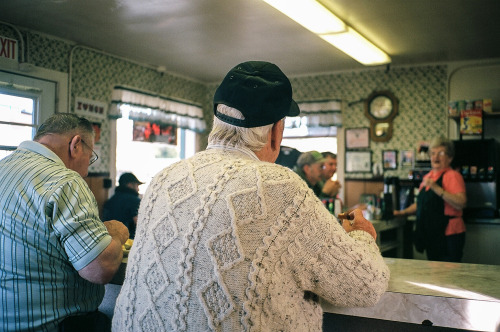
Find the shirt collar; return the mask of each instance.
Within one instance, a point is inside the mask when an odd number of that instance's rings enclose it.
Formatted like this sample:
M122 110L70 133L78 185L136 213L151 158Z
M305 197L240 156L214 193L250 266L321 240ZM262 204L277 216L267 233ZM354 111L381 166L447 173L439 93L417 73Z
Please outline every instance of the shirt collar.
M64 165L63 161L51 150L49 148L42 144L34 141L23 141L18 147L18 149L23 150L27 150L32 152L37 153L47 158L63 165Z

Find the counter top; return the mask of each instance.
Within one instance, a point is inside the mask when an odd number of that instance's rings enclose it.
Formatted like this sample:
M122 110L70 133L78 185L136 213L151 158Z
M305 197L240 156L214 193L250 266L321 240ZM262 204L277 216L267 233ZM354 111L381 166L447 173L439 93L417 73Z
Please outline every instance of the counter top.
M391 275L387 292L383 294L379 302L374 307L360 308L349 308L337 307L322 300L322 307L325 312L345 315L419 324L426 320L432 322L434 326L438 326L478 331L500 331L500 265L488 265L441 262L411 259L383 258L391 271ZM106 296L115 298L124 277L127 260L125 256L119 271L111 283L116 285L107 285ZM108 311L112 312L115 303L109 300ZM114 294L107 288L118 287Z
M460 263L440 262L421 260L414 260L389 258L385 258L385 262L390 267L391 275L388 291L400 293L457 298L487 301L500 302L500 265L489 265Z
M391 277L387 291L375 306L366 308L346 308L336 307L326 302L322 302L324 311L333 313L411 323L420 324L425 320L431 321L435 326L439 326L478 331L500 331L500 288L498 284L500 280L500 265L490 265L455 263L389 258L384 258L391 271Z

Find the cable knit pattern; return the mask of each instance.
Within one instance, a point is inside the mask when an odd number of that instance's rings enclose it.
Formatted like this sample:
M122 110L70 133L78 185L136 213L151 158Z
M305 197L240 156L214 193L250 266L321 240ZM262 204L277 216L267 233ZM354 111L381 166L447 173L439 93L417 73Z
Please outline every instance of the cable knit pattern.
M389 272L372 237L367 232L355 231L347 234L301 179L287 168L257 160L245 152L229 149L214 148L197 154L192 158L178 162L156 175L141 202L138 225L134 245L129 255L125 281L117 301L113 321L113 331L322 331L322 311L318 302L304 296L305 291L311 292L334 304L344 306L367 306L375 304L388 286Z

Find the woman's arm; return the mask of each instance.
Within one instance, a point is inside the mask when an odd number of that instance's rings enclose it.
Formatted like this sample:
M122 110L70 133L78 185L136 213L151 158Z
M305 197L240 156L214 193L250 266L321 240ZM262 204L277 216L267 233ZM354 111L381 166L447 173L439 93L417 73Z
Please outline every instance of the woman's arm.
M393 212L394 216L403 216L412 215L416 214L417 209L417 205L415 202L408 207L402 210L394 210Z

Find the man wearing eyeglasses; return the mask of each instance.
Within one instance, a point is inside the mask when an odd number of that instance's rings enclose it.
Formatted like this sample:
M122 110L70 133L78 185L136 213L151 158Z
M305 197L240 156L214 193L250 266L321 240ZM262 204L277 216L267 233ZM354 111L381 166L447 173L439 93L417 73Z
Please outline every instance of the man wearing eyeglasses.
M53 331L68 331L73 329L75 323L81 328L93 331L98 326L110 329L110 321L96 311L104 296L104 284L110 281L120 265L123 256L122 247L129 235L127 228L121 223L115 220L103 222L99 219L96 200L83 178L88 175L88 166L97 160L97 154L93 151L94 135L92 124L87 120L72 114L56 114L41 125L33 141L22 142L16 151L0 161L0 310L3 314L0 324L0 331L34 330Z

